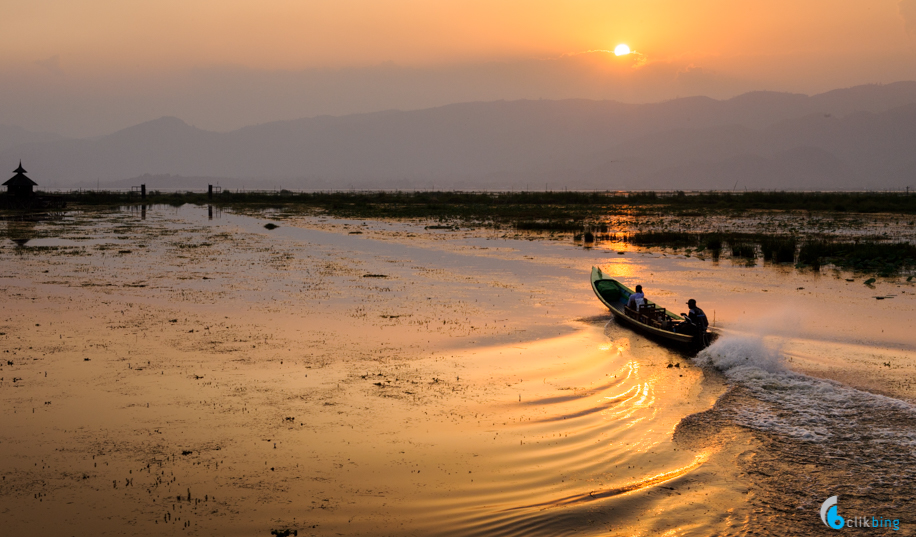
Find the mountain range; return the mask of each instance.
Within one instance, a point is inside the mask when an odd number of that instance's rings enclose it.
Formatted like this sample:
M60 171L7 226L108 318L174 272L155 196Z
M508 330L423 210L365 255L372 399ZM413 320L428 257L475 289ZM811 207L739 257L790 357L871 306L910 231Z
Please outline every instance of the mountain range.
M585 100L531 100L464 103L408 112L392 111L342 116L323 116L255 125L229 132L205 131L171 116L147 122L96 139L72 139L0 125L0 162L14 169L20 160L40 187L96 186L125 187L145 182L149 188L203 188L208 181L232 188L316 188L563 189L786 189L825 190L897 189L916 184L916 81L860 86L812 96L773 92L752 92L728 100L694 97L649 104Z

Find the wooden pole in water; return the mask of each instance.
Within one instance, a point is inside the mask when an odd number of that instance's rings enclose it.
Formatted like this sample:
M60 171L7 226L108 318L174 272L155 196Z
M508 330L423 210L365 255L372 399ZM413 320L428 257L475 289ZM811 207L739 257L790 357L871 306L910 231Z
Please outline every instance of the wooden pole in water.
M146 186L145 184L141 184L141 199L145 200L146 198Z

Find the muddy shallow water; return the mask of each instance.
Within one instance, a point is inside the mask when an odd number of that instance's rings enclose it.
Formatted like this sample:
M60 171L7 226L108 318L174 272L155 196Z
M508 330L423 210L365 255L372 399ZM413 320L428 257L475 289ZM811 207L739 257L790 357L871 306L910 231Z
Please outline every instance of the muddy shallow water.
M916 286L899 277L864 286L859 275L703 259L614 243L587 250L563 240L527 240L490 230L432 230L411 222L342 221L308 216L275 220L218 212L211 221L205 207L72 214L47 223L6 222L0 252L0 523L13 534L128 535L269 535L295 529L299 535L569 535L826 534L817 511L825 498L839 493L842 511L898 518L900 534L911 534L916 436L913 336ZM670 308L695 297L723 334L716 346L696 359L662 347L612 322L589 288L588 271L596 264Z

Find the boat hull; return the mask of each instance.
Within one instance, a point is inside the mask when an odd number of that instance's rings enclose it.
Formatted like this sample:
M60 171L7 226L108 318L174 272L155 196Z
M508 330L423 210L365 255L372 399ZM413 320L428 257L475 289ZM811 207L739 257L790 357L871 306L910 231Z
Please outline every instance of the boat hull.
M693 335L677 333L644 323L627 315L625 308L630 296L634 292L621 283L605 274L597 267L593 267L591 277L592 289L601 302L606 305L617 320L622 324L647 335L672 343L684 346L694 345L695 339ZM683 317L666 310L665 314L671 322L684 321ZM647 301L650 305L655 303Z

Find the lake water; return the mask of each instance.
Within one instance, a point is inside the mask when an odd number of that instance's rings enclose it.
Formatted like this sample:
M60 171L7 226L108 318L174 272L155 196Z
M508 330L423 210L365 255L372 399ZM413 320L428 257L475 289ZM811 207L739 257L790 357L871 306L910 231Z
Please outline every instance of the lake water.
M246 216L187 205L134 211L74 212L54 222L6 223L0 251L0 498L0 522L12 534L139 535L268 535L296 530L299 535L769 535L830 534L819 515L823 501L837 494L840 516L898 521L898 535L916 534L912 511L916 473L916 347L916 285L899 276L864 286L864 275L722 259L610 243L587 249L568 239L484 229L425 229L427 222L349 221L303 216ZM678 312L694 297L722 334L714 346L695 357L659 345L613 322L591 291L588 279L593 264L630 285L642 283L649 298ZM874 233L885 221L850 224L847 233ZM784 219L746 219L741 228L787 225Z

